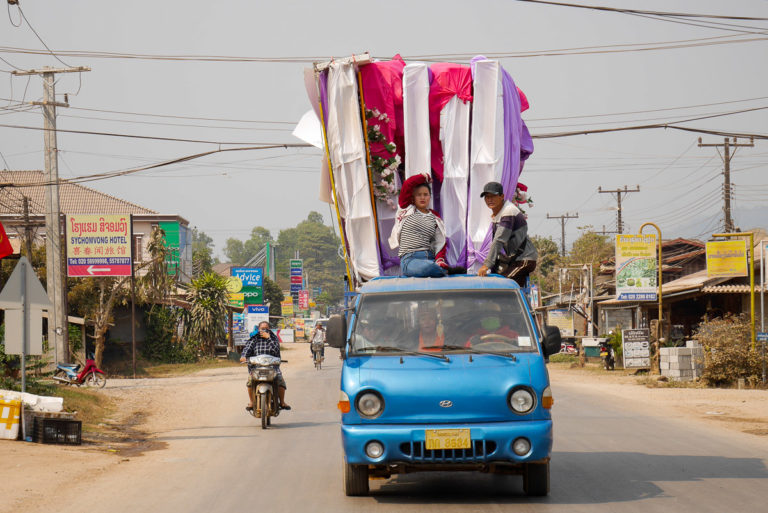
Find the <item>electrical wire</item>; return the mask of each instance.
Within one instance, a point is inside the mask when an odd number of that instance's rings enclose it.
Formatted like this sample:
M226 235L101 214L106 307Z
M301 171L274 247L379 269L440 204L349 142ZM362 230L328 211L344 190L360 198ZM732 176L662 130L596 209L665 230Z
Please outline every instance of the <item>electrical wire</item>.
M760 17L734 16L676 12L642 10L577 4L544 0L517 0L515 1L522 2L551 5L555 6L576 8L614 12L625 14L639 14L663 16L676 17L685 17L715 19L737 20L756 21L768 21L768 18Z
M29 27L30 29L41 43L55 59L65 66L68 67L72 67L65 62L54 53L34 28L29 21L25 15L21 7L20 3L16 3L17 7L22 17Z

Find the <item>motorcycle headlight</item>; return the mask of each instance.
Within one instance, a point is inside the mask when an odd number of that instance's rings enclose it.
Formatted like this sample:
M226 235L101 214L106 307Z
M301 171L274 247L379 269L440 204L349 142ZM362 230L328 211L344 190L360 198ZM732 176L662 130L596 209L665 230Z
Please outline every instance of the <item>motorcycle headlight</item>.
M511 409L517 414L523 415L528 413L534 409L535 405L535 396L528 388L520 387L513 390L509 396L509 404Z
M363 392L358 398L356 402L356 407L358 412L362 417L369 418L375 418L379 416L383 410L384 404L383 400L380 395L374 392Z

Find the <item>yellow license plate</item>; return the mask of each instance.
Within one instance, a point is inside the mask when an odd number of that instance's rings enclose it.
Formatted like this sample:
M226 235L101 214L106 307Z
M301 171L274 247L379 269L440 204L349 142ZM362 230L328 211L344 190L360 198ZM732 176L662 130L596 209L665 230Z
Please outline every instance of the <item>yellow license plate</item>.
M437 429L435 430L425 430L425 446L426 450L455 449L471 449L470 429Z

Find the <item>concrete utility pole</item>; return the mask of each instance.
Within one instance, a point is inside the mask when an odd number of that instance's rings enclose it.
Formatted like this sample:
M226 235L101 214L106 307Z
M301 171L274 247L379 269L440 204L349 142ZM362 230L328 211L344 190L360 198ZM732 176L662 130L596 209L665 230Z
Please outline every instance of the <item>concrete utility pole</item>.
M550 216L547 212L547 219L560 219L561 223L561 252L562 256L565 256L565 224L567 219L575 219L579 217L578 212L573 215L569 215L567 212L565 215L557 216Z
M597 188L599 193L607 193L616 194L617 200L617 231L619 234L623 233L622 210L622 194L625 194L633 192L639 192L640 189L638 184L635 189L630 189L625 185L622 190L621 188L614 190L607 190L603 191L601 187Z
M46 251L47 291L52 307L48 320L48 344L54 348L54 365L60 362L69 360L68 329L64 275L62 267L60 210L59 201L57 137L56 132L56 107L69 107L67 103L56 102L54 78L56 73L82 72L91 70L85 67L57 68L45 67L39 70L13 71L13 75L21 76L30 75L42 75L43 79L44 98L43 102L30 102L34 105L42 105L44 118L45 165L46 185L45 205L46 231Z
M724 137L724 144L702 144L702 138L698 138L698 147L723 147L725 154L720 154L719 149L717 150L724 163L724 230L727 234L736 230L732 219L731 204L731 195L730 166L730 162L735 153L735 148L740 147L754 147L754 138L750 137L750 144L736 142L738 138L734 137L731 142L728 137ZM734 148L733 154L729 151Z

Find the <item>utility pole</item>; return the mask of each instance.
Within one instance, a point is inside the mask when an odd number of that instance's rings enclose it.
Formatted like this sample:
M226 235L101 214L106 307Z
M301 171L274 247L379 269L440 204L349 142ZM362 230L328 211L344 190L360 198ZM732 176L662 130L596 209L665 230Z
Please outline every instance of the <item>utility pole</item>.
M606 230L606 226L604 225L602 225L602 231L596 231L593 233L603 235L616 234L621 232L615 231L610 231Z
M547 212L547 219L559 219L561 223L561 252L562 256L565 256L565 224L567 219L575 219L579 217L578 212L573 215L569 215L567 212L565 215L557 216L550 216Z
M736 230L732 219L731 202L731 189L732 185L730 179L730 162L735 153L735 148L742 147L754 147L754 138L750 136L750 144L738 143L736 136L731 140L725 136L723 144L703 144L701 136L698 140L698 147L723 147L724 151L722 154L717 150L724 163L724 230L727 234ZM733 154L729 151L734 148Z
M46 67L25 71L12 71L15 76L42 75L43 79L44 98L43 102L30 102L34 105L39 105L43 107L44 124L46 192L45 196L47 293L51 304L51 311L48 317L48 344L54 348L54 365L69 359L68 325L65 296L65 283L62 268L60 209L59 201L57 140L56 127L56 107L69 107L67 103L57 102L55 98L55 87L54 78L57 73L64 73L90 71L88 67L52 68Z
M622 194L625 194L633 192L639 192L640 189L638 184L635 189L630 189L625 185L622 190L621 188L614 190L602 190L601 186L597 189L599 193L607 193L616 194L617 200L617 229L618 233L623 233L622 210Z
M25 245L27 256L31 264L32 260L32 229L29 217L29 200L26 194L23 198L24 226L25 234Z

